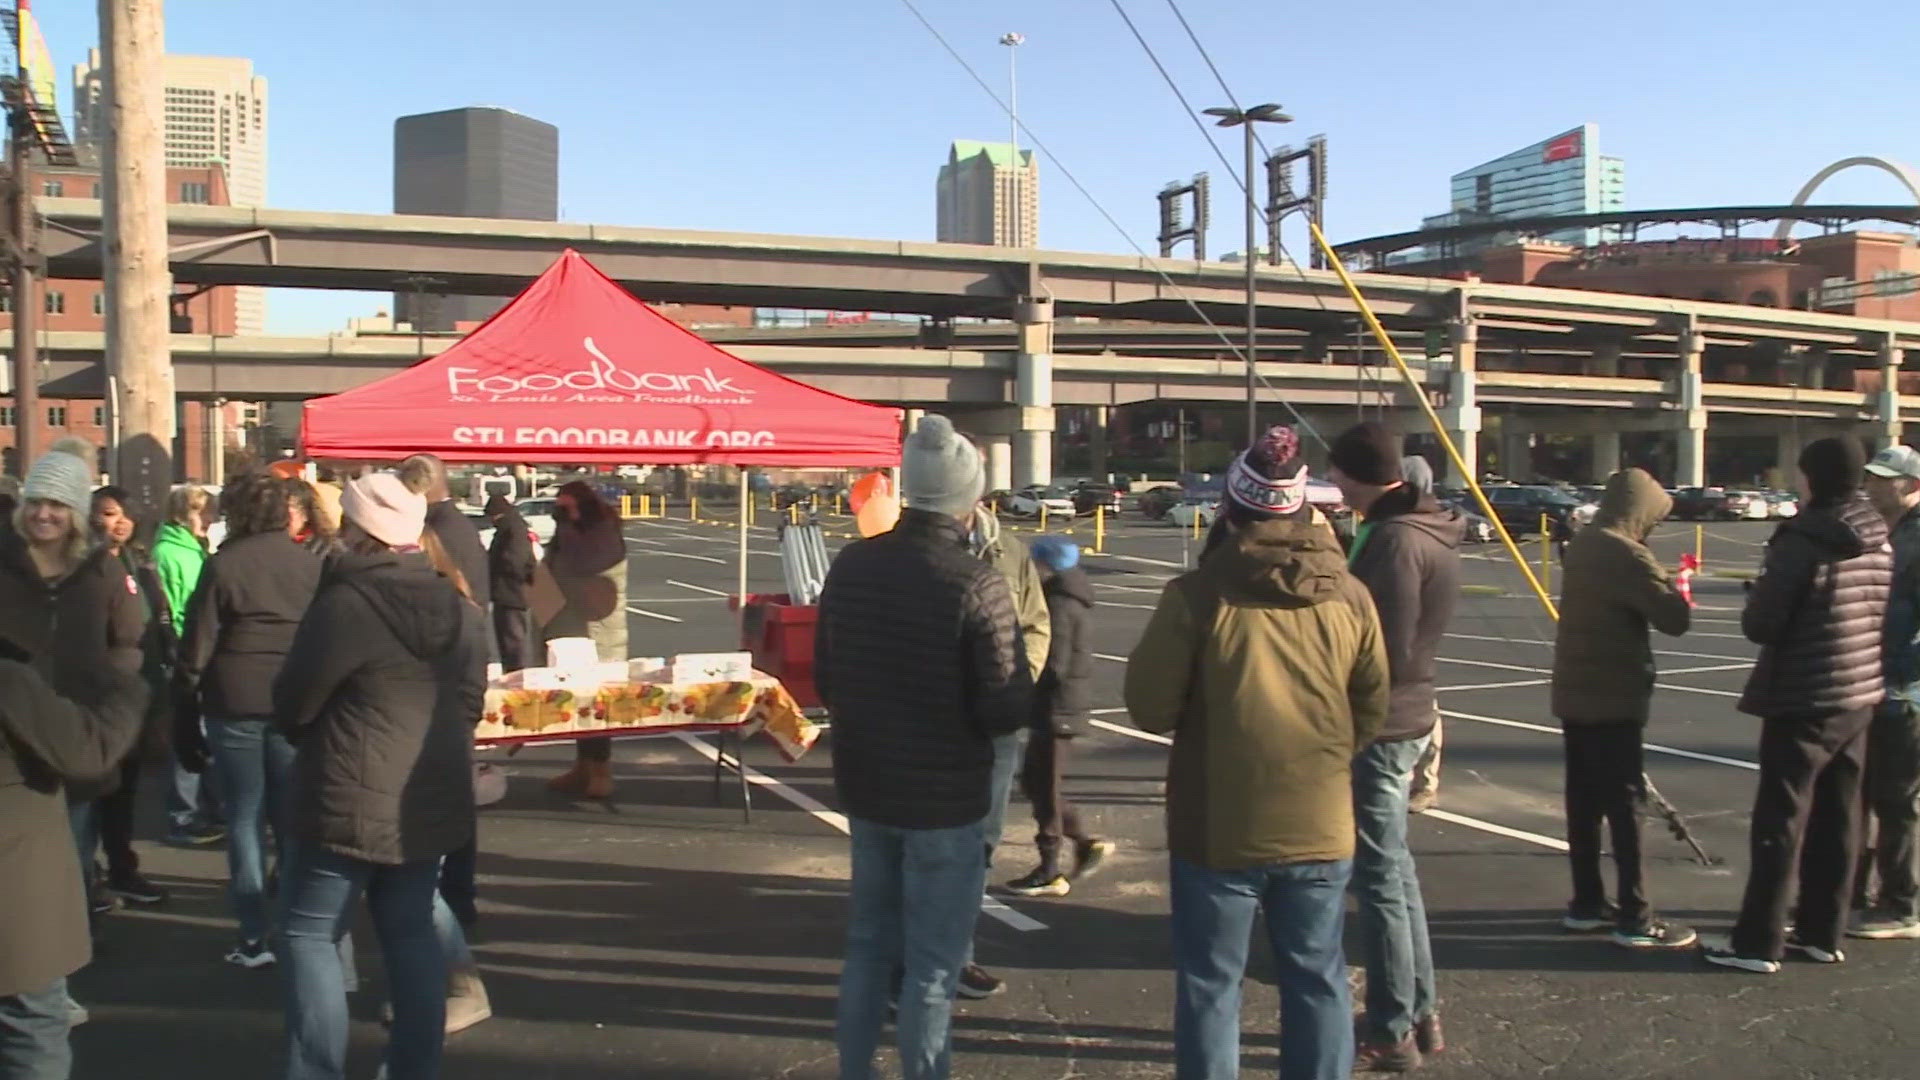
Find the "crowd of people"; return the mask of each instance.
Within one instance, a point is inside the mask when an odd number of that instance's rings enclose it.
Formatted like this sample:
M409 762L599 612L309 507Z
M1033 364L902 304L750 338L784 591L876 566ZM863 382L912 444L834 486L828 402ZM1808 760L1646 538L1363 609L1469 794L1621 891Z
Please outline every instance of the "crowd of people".
M349 928L364 898L386 972L387 1080L436 1077L445 1036L492 1015L466 936L477 920L474 726L491 657L518 670L546 637L591 637L603 659L626 657L626 553L617 513L586 483L560 488L553 542L542 555L505 499L490 501L491 546L450 500L445 464L420 454L394 470L312 482L262 471L233 479L218 496L182 484L149 530L127 491L93 484L92 447L64 440L31 466L0 535L0 842L11 859L0 896L0 1078L62 1080L72 1072L67 1032L88 1017L66 988L116 904L166 905L131 845L138 786L164 776L168 842L188 847L225 841L234 942L223 958L242 968L284 968L287 1080L344 1077L348 995L360 986ZM1299 1079L1414 1070L1446 1048L1426 911L1407 824L1437 770L1436 656L1460 593L1462 517L1434 500L1431 470L1381 425L1360 423L1332 442L1329 473L1361 520L1346 546L1307 500L1307 466L1295 432L1275 427L1235 459L1197 567L1168 583L1127 663L1123 699L1134 724L1171 742L1166 791L1177 1077L1210 1080L1239 1075L1242 984L1258 915L1273 951L1281 1008L1280 1075ZM1739 707L1762 721L1747 885L1731 935L1705 937L1654 912L1641 864L1642 755L1657 674L1651 635L1686 633L1693 610L1689 570L1663 567L1646 544L1671 500L1646 471L1622 469L1566 553L1550 704L1563 729L1570 898L1561 923L1637 952L1697 947L1707 963L1771 975L1787 954L1838 964L1845 938L1920 938L1920 452L1896 445L1867 461L1854 440L1826 439L1801 454L1805 507L1773 535L1742 612L1743 633L1762 648ZM952 1001L1000 993L1004 982L974 961L975 926L1016 779L1032 808L1038 864L999 887L1026 897L1065 897L1115 852L1066 797L1064 781L1092 715L1094 592L1075 543L1060 535L1022 543L984 509L984 458L943 416L928 415L904 441L899 524L842 550L824 583L816 643L816 683L833 717L834 786L851 831L851 900L835 1025L842 1078L870 1080L889 1014L909 1080L951 1076ZM614 785L607 744L587 739L555 790L604 799ZM1349 962L1366 970L1362 1008L1350 1001ZM1602 871L1603 829L1618 873L1611 900ZM1359 921L1348 956L1344 925L1350 896Z
M1230 464L1221 512L1193 570L1170 581L1126 664L1124 699L1134 725L1171 741L1165 801L1173 950L1175 1075L1184 1080L1238 1077L1242 986L1255 919L1263 912L1280 998L1280 1075L1291 1080L1414 1070L1446 1048L1426 911L1407 826L1437 795L1436 655L1460 592L1462 516L1433 499L1431 468L1379 424L1361 423L1330 444L1330 475L1361 520L1347 547L1306 499L1307 469L1295 432L1275 427ZM1642 756L1658 669L1651 634L1684 635L1692 615L1691 566L1662 567L1646 544L1672 502L1648 472L1630 467L1611 476L1597 515L1566 550L1550 707L1562 724L1571 897L1561 923L1637 952L1695 948L1709 964L1773 974L1788 951L1823 964L1843 961L1842 938L1920 938L1920 871L1915 843L1920 780L1920 452L1896 445L1866 462L1857 441L1827 438L1802 453L1803 510L1776 530L1743 609L1743 632L1762 648L1739 707L1762 721L1748 884L1732 934L1704 938L1654 912L1641 869ZM1020 896L1063 896L1109 852L1060 793L1060 774L1087 719L1091 591L1070 540L1044 536L1025 555L983 526L981 455L944 417L926 416L903 446L901 521L891 532L849 545L832 566L821 602L815 677L834 719L834 779L852 834L852 899L836 1026L842 1080L870 1080L890 1006L904 1077L935 1080L951 1075L951 1002L996 991L1000 982L973 963L972 936L1016 761L1037 821L1040 866L1005 886ZM1618 886L1610 900L1602 872L1602 829L1610 830ZM1347 977L1349 961L1365 969L1365 997L1356 1016ZM1349 958L1343 929L1350 896L1359 921ZM1862 821L1868 807L1879 831L1863 855Z
M529 665L539 638L599 629L624 609L624 549L608 558L608 529L618 543L617 517L587 484L562 489L556 539L546 563L563 600L549 624L534 627L527 599L538 565L526 525L503 500L486 511L496 528L491 550L449 497L445 464L421 454L388 471L314 482L268 470L231 478L215 499L198 484L172 488L156 521L143 523L128 491L94 484L95 447L65 438L34 463L7 503L0 544L0 848L9 852L0 923L0 1078L63 1080L73 1071L67 1032L90 1018L66 987L119 905L165 906L170 893L144 876L132 842L139 785L165 778L166 842L186 848L225 843L228 900L237 933L224 961L245 969L284 968L287 1080L337 1080L345 1075L348 994L360 987L349 928L364 896L383 958L391 1035L381 1074L394 1080L435 1077L445 1035L488 1019L492 1008L464 936L477 919L474 724L479 719L490 657L512 670ZM603 647L624 656L624 621Z

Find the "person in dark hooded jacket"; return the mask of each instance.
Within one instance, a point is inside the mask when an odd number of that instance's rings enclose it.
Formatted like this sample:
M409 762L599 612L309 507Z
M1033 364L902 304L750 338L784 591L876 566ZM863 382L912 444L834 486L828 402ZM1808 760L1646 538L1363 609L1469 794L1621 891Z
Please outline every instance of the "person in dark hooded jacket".
M1565 810L1574 895L1562 924L1574 932L1611 931L1615 942L1627 948L1681 948L1696 941L1693 930L1654 917L1645 895L1640 857L1640 807L1644 797L1642 740L1657 676L1649 630L1677 636L1689 630L1691 605L1671 574L1655 560L1643 541L1671 510L1673 500L1646 471L1630 467L1611 476L1594 520L1574 537L1566 554L1552 677L1551 709L1562 724L1565 755ZM1618 906L1608 904L1601 868L1602 822L1610 826L1618 883Z
M448 963L433 921L440 860L473 836L472 738L485 690L486 632L480 612L422 553L427 503L391 474L373 474L346 484L342 546L300 626L272 692L279 727L296 747L293 865L286 877L285 956L287 979L288 1080L338 1080L343 1074L348 1038L345 982L336 943L347 930L359 896L366 894L389 977L393 1019L385 1066L392 1077L437 1076L447 1012Z
M494 493L485 505L485 514L495 530L488 551L487 563L491 588L493 628L503 669L510 672L534 665L529 608L528 589L533 580L537 562L527 522L504 496Z
M1435 690L1436 655L1458 597L1464 518L1403 478L1401 438L1377 423L1361 423L1338 436L1330 449L1330 475L1349 506L1361 515L1349 559L1350 571L1367 589L1376 607L1389 661L1391 693L1387 722L1353 760L1352 789L1358 836L1352 876L1366 969L1366 1011L1356 1070L1405 1071L1444 1046L1437 1009L1438 995L1423 897L1408 839L1408 814L1414 773L1429 746L1438 718Z
M1712 963L1764 974L1777 972L1786 949L1818 962L1838 962L1861 839L1864 756L1871 716L1884 695L1880 633L1893 577L1887 523L1861 491L1864 455L1857 439L1829 437L1807 445L1799 460L1807 500L1798 515L1782 523L1768 543L1761 573L1754 582L1742 615L1742 632L1762 649L1738 708L1763 720L1759 752L1760 772L1751 822L1749 875L1740 914L1731 936L1702 942L1704 957ZM1797 879L1799 898L1790 933L1787 918Z
M1036 539L1030 546L1031 557L1041 570L1041 585L1049 611L1048 655L1035 687L1030 730L1021 770L1022 788L1032 806L1037 826L1036 844L1041 862L1032 872L1007 884L1007 891L1024 896L1065 896L1074 882L1094 872L1115 848L1112 842L1087 833L1078 810L1064 797L1063 782L1070 745L1085 732L1090 716L1094 658L1091 634L1091 614L1095 602L1090 580L1080 562L1080 548L1066 537L1049 535ZM1071 875L1062 872L1060 850L1063 839L1073 841L1074 859Z

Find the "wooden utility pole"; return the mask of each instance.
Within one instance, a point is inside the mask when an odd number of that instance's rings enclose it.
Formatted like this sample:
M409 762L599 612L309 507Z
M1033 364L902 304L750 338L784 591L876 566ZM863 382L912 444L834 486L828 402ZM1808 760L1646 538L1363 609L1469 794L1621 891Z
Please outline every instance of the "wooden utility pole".
M106 356L119 439L113 471L115 480L129 491L143 516L153 521L173 480L172 448L176 431L175 381L170 354L170 278L165 192L164 125L164 34L162 0L98 0L99 32L105 66L109 124L104 164L103 255L106 302Z
M29 164L35 145L31 118L23 107L8 109L9 145L8 215L11 235L8 253L13 357L12 383L15 412L15 471L22 479L40 451L39 363L37 353L37 325L42 294L38 288L38 249Z

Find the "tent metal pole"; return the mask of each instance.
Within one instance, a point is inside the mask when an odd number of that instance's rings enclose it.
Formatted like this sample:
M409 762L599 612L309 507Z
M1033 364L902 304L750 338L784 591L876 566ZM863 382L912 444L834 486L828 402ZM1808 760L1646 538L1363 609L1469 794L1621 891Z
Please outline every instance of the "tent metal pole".
M747 614L748 547L749 533L747 524L750 494L748 469L743 466L739 468L738 543L738 631L737 635L738 647L747 648L745 629Z

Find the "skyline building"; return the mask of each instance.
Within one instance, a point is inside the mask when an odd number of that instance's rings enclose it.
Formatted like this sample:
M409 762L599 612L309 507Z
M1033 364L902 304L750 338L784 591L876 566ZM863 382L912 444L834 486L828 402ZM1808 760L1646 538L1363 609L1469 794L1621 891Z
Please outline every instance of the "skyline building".
M558 219L558 130L554 125L499 107L465 107L400 117L394 123L393 209L395 213L544 221ZM395 293L395 317L423 331L449 331L487 319L505 304L505 298L434 295L425 289Z
M267 79L255 74L250 59L168 54L163 58L165 166L176 170L218 165L225 169L227 194L235 207L264 207L267 195ZM74 142L98 155L104 150L107 124L104 59L96 48L74 70ZM264 332L266 308L265 289L244 285L235 291L237 333L250 334Z
M1038 165L1032 150L1019 149L1017 165L1013 144L957 140L951 144L947 163L940 170L937 182L936 241L1027 248L1038 246Z
M1599 154L1597 125L1588 123L1452 175L1450 182L1451 210L1422 219L1424 229L1510 218L1611 212L1625 210L1625 161ZM1539 238L1587 248L1618 237L1616 229L1587 228L1553 232ZM1501 237L1489 236L1429 247L1421 258L1459 257L1505 242Z

